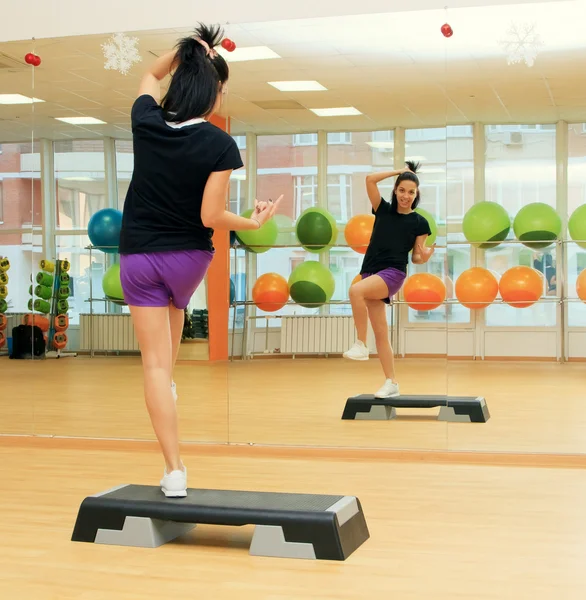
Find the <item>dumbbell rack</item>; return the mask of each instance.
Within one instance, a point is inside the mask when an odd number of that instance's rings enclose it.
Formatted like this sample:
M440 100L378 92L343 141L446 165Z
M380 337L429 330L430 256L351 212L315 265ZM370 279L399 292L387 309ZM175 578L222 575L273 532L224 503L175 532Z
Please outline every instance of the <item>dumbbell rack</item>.
M55 260L55 265L53 285L53 292L51 302L51 309L49 315L49 320L48 343L46 354L46 358L56 358L73 357L77 356L77 352L68 352L63 349L53 348L53 342L55 335L59 333L56 328L56 320L59 315L66 314L67 311L61 311L58 306L61 299L59 295L59 291L62 286L62 277L68 270L63 267L69 262L61 260Z

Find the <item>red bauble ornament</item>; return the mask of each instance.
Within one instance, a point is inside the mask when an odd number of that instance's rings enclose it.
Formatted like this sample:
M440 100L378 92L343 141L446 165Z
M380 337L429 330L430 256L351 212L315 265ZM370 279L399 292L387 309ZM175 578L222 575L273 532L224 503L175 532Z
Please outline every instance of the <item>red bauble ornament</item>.
M36 67L38 67L41 63L41 59L38 55L34 55L34 60L32 64Z
M25 62L28 64L32 65L34 64L35 56L33 53L27 53L24 58Z
M226 38L222 40L221 44L223 48L229 52L233 52L236 48L236 43L231 40L227 38Z
M453 34L453 30L451 26L447 23L446 23L441 27L441 31L444 36L448 38L452 36Z

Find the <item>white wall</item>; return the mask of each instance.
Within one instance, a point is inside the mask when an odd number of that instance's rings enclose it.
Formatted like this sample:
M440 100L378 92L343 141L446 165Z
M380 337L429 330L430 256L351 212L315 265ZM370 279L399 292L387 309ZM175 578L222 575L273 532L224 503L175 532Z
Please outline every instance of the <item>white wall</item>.
M444 10L445 0L412 0L407 3L401 0L365 0L361 3L348 0L297 0L293 2L268 2L264 0L250 0L244 3L237 0L224 0L220 2L195 2L191 0L175 0L168 9L153 0L102 0L98 5L92 0L34 0L27 2L8 1L3 3L0 21L0 42L68 36L106 33L125 31L157 30L195 26L198 21L226 24L236 24L333 16L423 10ZM450 8L528 3L528 0L453 0L449 4ZM551 2L562 0L547 0Z

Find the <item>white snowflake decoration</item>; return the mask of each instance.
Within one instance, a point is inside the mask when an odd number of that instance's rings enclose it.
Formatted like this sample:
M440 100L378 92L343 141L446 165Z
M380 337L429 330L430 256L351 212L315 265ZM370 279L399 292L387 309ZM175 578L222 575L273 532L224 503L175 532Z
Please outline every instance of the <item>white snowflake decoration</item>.
M524 61L528 67L532 67L540 49L544 45L540 36L535 30L536 27L534 23L517 23L513 22L507 31L506 36L499 41L501 45L507 54L507 64L510 65Z
M132 66L136 63L142 61L142 58L137 50L138 38L131 38L123 33L115 33L107 43L102 44L102 47L106 61L104 68L108 70L117 70L122 74L127 75Z

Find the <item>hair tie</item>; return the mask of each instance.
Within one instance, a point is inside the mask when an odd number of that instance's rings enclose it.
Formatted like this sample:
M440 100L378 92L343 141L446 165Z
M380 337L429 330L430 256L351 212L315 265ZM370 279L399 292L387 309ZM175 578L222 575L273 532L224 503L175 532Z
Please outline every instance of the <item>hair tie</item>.
M211 57L212 58L219 56L217 52L214 48L210 48L209 44L203 40L199 38L195 38L195 40L203 46L206 51L206 55Z

